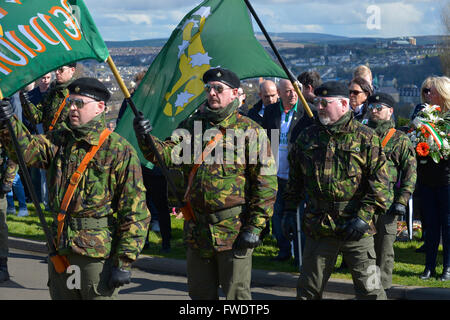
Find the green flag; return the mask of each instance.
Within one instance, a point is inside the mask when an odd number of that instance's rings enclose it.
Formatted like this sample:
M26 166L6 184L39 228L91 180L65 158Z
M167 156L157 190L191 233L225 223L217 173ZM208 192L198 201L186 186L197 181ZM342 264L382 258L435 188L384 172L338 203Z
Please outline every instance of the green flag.
M151 121L153 128L152 134L163 139L169 136L182 120L186 119L205 99L204 86L202 79L203 74L211 68L220 67L232 70L242 79L258 77L276 77L287 78L286 73L271 58L255 37L250 17L245 4L243 0L206 0L187 14L178 25L167 42L153 62L132 98L138 109ZM116 131L137 147L137 142L131 126L134 116L130 108L127 109L117 126ZM147 162L140 153L141 162Z
M18 90L46 73L64 65L83 59L95 59L101 62L105 61L109 55L108 51L83 1L79 0L10 0L0 3L0 88L5 97L10 96Z

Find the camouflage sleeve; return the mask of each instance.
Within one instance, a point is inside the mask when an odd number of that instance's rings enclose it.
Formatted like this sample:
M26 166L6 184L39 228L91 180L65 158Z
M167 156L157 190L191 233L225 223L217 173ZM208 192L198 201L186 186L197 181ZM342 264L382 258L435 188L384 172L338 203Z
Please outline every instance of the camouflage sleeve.
M302 170L300 159L301 160L300 149L297 141L293 146L291 150L288 155L289 167L289 175L288 182L283 194L283 200L286 202L284 207L285 211L296 211L298 206L303 199L304 191L304 176Z
M178 144L178 141L169 140L163 141L152 135L151 136L154 142L156 149L167 166L172 166L172 156L171 156L173 148ZM146 159L156 165L158 165L157 157L148 143L141 138L137 136L139 147L143 154Z
M396 202L407 206L409 200L411 196L414 191L416 182L417 174L417 165L415 153L411 142L406 136L402 136L402 142L400 148L399 170L400 172L400 188L396 189L395 190L394 202Z
M18 120L15 115L11 119L11 123L22 153L25 162L28 167L36 167L42 169L47 169L54 156L55 146L52 145L45 135L32 135L28 130L23 123ZM16 151L10 134L8 128L2 128L0 131L0 139L6 150L9 158L16 163L18 162Z
M244 225L242 230L248 230L258 235L264 228L268 219L273 215L273 207L277 191L277 187L276 166L267 135L264 130L256 130L258 138L254 137L249 139L250 143L248 149L250 155L248 169L248 182L246 186L246 203L248 215L248 219ZM251 159L252 155L256 155L258 159Z
M13 181L18 170L18 166L15 162L8 158L7 162L6 163L6 168L2 183L10 188L12 188Z
M35 124L35 125L43 122L43 103L47 103L46 102L48 98L47 96L42 102L36 105L35 105L29 101L26 101L26 99L21 99L22 108L24 116L31 122Z
M130 146L126 146L121 153L121 160L115 168L115 173L117 177L118 187L114 192L118 195L116 212L118 222L116 240L113 251L113 261L116 266L124 268L131 268L131 263L136 260L144 246L150 219L150 213L147 207L145 198L146 190L143 181L140 163L135 150Z
M392 198L392 194L389 188L389 180L386 157L382 149L380 138L375 134L373 134L367 146L367 161L365 170L365 176L367 179L367 191L361 201L362 205L358 213L359 217L368 223L371 221L374 214L384 214L387 210L386 205Z

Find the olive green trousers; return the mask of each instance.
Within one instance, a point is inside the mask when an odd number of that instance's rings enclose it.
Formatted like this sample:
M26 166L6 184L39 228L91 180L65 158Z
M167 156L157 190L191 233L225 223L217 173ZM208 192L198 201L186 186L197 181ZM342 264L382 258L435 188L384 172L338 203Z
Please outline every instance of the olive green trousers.
M374 240L371 235L370 237L365 237L358 241L345 241L330 237L318 239L306 238L303 256L303 262L297 286L297 298L304 300L321 299L326 285L333 271L339 251L342 252L343 256L352 276L356 298L368 300L371 299L386 299L386 294L381 284L379 270L376 264L376 259L374 247Z
M375 249L376 255L376 264L379 266L381 274L381 282L384 289L389 289L392 285L392 272L393 274L395 256L394 251L394 243L396 239L397 225L397 216L388 214L384 215L375 215L373 219L377 232L374 236Z
M70 254L67 256L71 266L64 272L59 274L55 270L52 263L49 258L48 268L49 276L48 284L50 295L53 300L90 300L113 299L117 299L119 289L111 289L108 284L111 274L111 260L98 259L89 257L82 256L77 254Z
M218 290L220 286L228 300L251 300L251 294L250 290L252 263L252 256L253 250L249 249L239 252L233 250L229 250L218 252L211 258L206 259L200 256L199 251L188 247L187 252L187 268L189 295L193 300L219 300L219 294Z

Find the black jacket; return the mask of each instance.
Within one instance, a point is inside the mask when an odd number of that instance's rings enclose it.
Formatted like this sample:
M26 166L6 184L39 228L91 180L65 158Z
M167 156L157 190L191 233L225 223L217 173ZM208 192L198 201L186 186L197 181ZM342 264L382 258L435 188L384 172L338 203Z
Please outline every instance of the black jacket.
M263 117L258 113L261 111L262 107L262 100L260 100L248 111L247 116L262 126L263 126Z
M423 158L418 156L417 163L417 182L422 185L425 185L429 187L442 187L450 185L450 159L444 160L443 158L439 163L435 163L430 157Z
M361 123L363 123L363 121L364 120L368 121L369 115L368 105L367 102L364 102L358 115L357 116L355 112L354 111L355 119ZM366 122L363 124L367 124L367 122Z
M288 134L289 151L291 150L291 146L293 145L301 131L305 128L309 126L314 123L314 120L309 117L304 110L303 106L299 100L297 107L297 111L294 113ZM262 123L262 127L267 130L268 137L271 141L271 129L280 129L281 117L280 102L279 102L266 106ZM317 120L317 112L312 110L314 116Z

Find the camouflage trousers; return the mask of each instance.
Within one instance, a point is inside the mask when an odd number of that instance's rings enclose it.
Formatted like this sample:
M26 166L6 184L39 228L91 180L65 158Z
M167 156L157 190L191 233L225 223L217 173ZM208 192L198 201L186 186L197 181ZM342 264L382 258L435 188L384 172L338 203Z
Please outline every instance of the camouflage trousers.
M326 285L333 271L339 251L342 252L344 258L347 265L351 272L356 296L357 299L386 299L386 294L381 285L379 272L376 266L376 258L374 248L374 241L372 236L356 241L343 241L336 238L329 237L318 239L313 239L307 236L303 256L303 262L297 286L297 298L304 300L321 299Z
M7 257L8 253L8 227L6 221L7 202L5 196L1 197L0 198L0 257Z
M384 289L389 289L392 285L392 274L394 266L394 249L393 245L396 239L397 223L397 216L388 214L386 215L375 215L373 219L377 232L374 236L375 249L376 255L376 264L379 266L381 274L381 282Z
M236 252L233 250L228 250L216 253L212 258L206 259L200 256L199 251L188 247L187 252L187 268L189 295L193 300L219 300L218 288L221 286L227 300L251 300L250 284L251 280L252 258L253 249L247 249L243 252Z
M108 284L111 274L111 260L98 259L69 253L68 257L72 270L67 270L59 275L55 270L49 258L48 268L49 276L48 284L50 295L53 300L94 300L117 299L119 289L110 289ZM77 277L78 271L80 276L79 283Z

